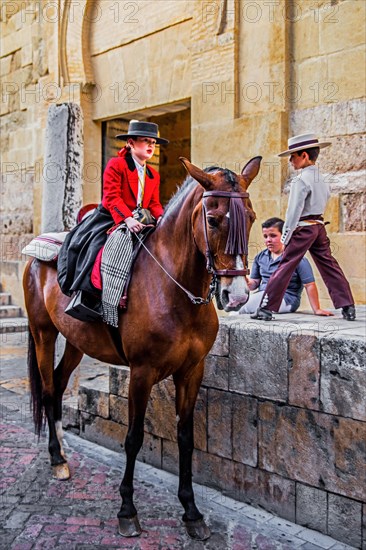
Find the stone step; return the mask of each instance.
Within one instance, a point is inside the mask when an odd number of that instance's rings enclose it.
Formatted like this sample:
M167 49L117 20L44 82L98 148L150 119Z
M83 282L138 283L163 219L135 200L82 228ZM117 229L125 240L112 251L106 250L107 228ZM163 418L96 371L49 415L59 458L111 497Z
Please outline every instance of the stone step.
M9 293L4 292L0 292L0 306L7 305L11 305L11 294Z
M28 330L28 319L25 317L16 317L10 318L0 319L0 334L8 333L23 332Z
M11 318L17 318L22 316L22 310L19 306L13 305L1 305L0 308L0 319Z

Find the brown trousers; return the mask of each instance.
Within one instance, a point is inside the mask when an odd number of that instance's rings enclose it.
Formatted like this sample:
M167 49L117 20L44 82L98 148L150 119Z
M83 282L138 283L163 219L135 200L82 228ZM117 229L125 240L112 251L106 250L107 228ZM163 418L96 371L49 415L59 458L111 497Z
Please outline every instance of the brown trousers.
M335 258L331 255L330 242L323 224L315 224L313 225L298 227L294 232L290 240L283 253L282 259L278 268L275 273L271 276L260 306L276 313L278 311L286 289L290 281L292 275L297 266L307 251L310 251L312 257L328 290L329 294L336 309L349 305L354 304L354 301L349 284L343 272Z

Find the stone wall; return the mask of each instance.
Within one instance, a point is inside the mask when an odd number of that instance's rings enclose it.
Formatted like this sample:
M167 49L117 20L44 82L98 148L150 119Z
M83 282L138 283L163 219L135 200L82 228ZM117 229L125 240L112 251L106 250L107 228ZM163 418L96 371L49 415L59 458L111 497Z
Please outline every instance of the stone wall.
M362 532L362 518L366 518L366 420L365 395L366 391L365 342L363 337L364 315L360 312L360 320L350 328L341 320L291 315L274 323L258 323L229 318L221 320L219 334L206 362L204 379L198 397L195 413L194 481L218 489L232 498L258 506L289 520L319 531L357 548L365 548L366 532ZM78 429L81 436L118 450L127 433L129 369L110 365L108 374L91 380L80 387L78 407L70 417L70 409L66 407L65 424ZM138 459L178 474L178 458L176 437L175 388L172 380L168 379L153 388L146 415L144 444Z

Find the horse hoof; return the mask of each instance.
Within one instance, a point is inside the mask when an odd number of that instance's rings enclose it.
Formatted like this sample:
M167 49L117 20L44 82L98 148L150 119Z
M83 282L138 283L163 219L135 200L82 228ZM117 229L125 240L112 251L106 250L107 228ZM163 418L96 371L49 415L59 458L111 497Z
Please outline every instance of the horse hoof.
M205 540L209 538L211 534L209 529L204 520L200 518L200 520L189 521L185 521L185 526L188 534L192 539L199 540Z
M70 471L67 463L63 463L55 466L52 466L52 474L53 478L54 478L61 481L70 479Z
M119 534L125 537L136 537L141 535L142 531L137 515L132 518L119 518Z

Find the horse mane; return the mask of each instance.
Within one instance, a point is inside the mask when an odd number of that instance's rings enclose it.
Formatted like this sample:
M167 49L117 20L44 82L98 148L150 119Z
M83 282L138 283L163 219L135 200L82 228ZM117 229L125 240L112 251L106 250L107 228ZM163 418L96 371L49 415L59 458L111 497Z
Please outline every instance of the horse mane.
M172 196L168 203L165 207L165 211L163 219L164 220L173 215L180 209L185 200L187 196L195 186L199 185L196 180L195 180L189 175L177 189L176 193ZM209 173L214 173L218 171L221 171L225 174L227 182L232 184L233 191L237 191L239 190L235 173L227 169L222 168L218 166L211 166L204 169L204 172Z

